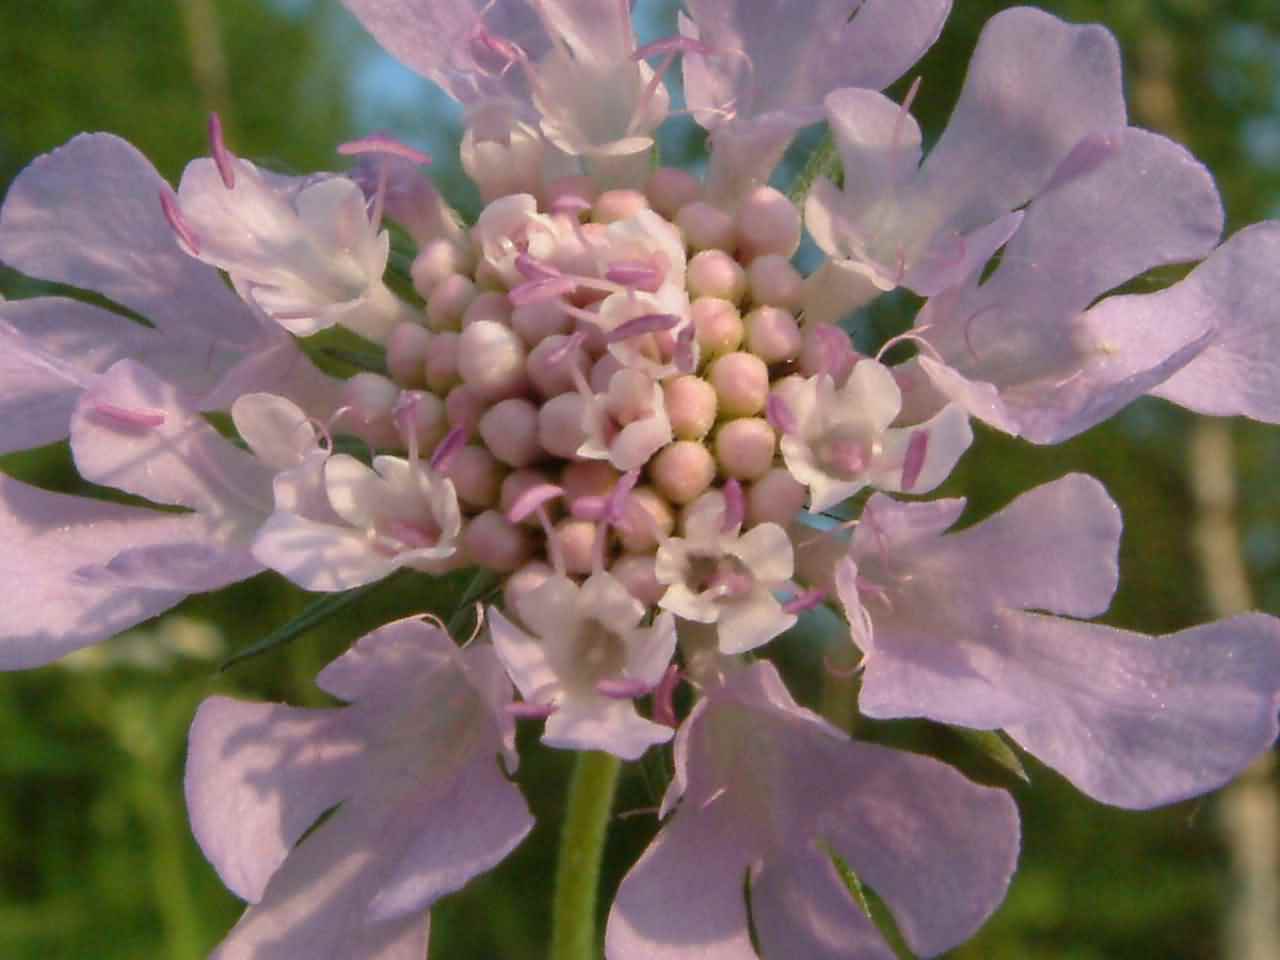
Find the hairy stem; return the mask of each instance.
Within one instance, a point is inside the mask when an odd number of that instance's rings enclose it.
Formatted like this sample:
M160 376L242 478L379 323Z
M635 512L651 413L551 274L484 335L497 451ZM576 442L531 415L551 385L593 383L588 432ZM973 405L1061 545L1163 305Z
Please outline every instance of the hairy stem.
M598 954L595 917L603 850L621 762L611 754L599 752L579 753L570 785L565 819L563 825L556 879L550 960L594 960Z

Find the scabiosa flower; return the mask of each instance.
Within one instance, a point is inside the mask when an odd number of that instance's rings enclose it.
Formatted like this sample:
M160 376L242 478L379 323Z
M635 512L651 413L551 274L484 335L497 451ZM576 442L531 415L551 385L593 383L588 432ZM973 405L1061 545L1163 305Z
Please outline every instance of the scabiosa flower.
M1280 698L1280 620L1256 613L1159 637L1097 625L1117 585L1118 512L1098 483L1076 475L1035 489L986 521L955 531L963 500L918 500L942 485L973 440L970 418L1041 444L1067 439L1149 392L1205 413L1277 420L1276 225L1257 225L1218 247L1223 211L1209 173L1171 140L1127 126L1115 40L1028 8L1004 12L985 29L951 120L929 155L909 108L880 94L934 42L950 6L942 0L688 0L676 35L638 46L627 0L346 0L346 6L387 47L465 106L461 158L485 205L468 225L432 186L425 155L381 133L340 146L350 171L287 178L232 154L214 117L210 157L191 162L175 193L130 146L106 134L78 138L21 174L0 211L0 260L33 276L93 291L154 324L61 296L0 303L2 450L68 439L81 477L167 510L57 495L0 477L0 569L25 588L0 614L0 666L31 667L108 636L195 594L271 569L308 591L341 594L405 570L419 577L478 567L497 582L476 598L477 630L461 648L438 623L402 620L367 635L317 677L346 707L320 711L210 699L192 727L186 792L197 839L229 886L252 904L217 957L421 957L431 904L504 858L531 827L513 784L515 718L541 723L543 744L583 752L574 796L610 796L618 764L676 743L663 828L620 887L605 942L608 958L891 957L890 948L852 894L864 882L886 903L909 947L932 956L968 938L1001 901L1016 860L1019 824L1010 798L931 759L852 741L794 701L771 662L753 661L818 606L842 617L861 656L861 712L1002 731L1100 801L1136 808L1171 802L1221 786L1275 739ZM710 136L707 176L653 164L654 133L673 107L664 82L680 58L688 110ZM798 204L768 182L795 132L825 118L840 162ZM863 309L898 287L924 299L910 328L872 348ZM360 371L342 381L321 374L307 356L336 326L367 341ZM1104 296L1147 269L1210 257L1164 292ZM392 273L387 220L413 245L401 276ZM807 276L793 261L807 230L825 257Z

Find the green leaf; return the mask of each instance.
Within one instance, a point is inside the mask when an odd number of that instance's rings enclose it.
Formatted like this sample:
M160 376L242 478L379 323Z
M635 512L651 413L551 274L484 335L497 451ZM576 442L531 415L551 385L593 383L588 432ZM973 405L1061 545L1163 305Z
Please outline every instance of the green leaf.
M804 167L792 182L787 195L795 205L803 210L805 201L815 181L821 176L832 180L839 185L841 173L841 161L832 136L829 130L810 155Z
M954 727L949 729L950 734L964 743L965 747L979 755L983 763L999 774L1011 775L1024 783L1030 783L1030 778L1016 752L1007 740L997 731L974 730Z
M241 662L261 655L290 642L355 603L375 590L397 578L404 571L399 571L382 580L340 593L326 595L315 601L296 617L261 639L234 653L219 665L219 670L224 671Z

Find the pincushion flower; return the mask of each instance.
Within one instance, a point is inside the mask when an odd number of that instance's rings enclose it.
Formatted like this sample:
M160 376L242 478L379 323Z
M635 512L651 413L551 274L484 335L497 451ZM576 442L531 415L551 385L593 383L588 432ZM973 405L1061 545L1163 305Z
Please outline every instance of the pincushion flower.
M968 938L1003 898L1018 851L1018 821L1007 793L970 783L939 760L852 741L794 701L769 657L817 606L842 617L861 656L861 713L1001 731L1100 801L1133 808L1173 802L1220 787L1275 740L1280 699L1280 620L1256 613L1159 637L1097 624L1117 586L1118 511L1098 483L1076 474L1038 488L987 520L954 531L964 500L928 500L972 446L971 418L1038 443L1064 441L1149 392L1205 413L1278 419L1277 225L1259 224L1220 244L1222 207L1210 175L1182 146L1127 125L1115 40L1025 7L1000 14L983 33L951 120L929 153L909 107L881 94L935 40L950 6L943 0L687 0L675 35L638 45L627 0L346 0L346 7L389 49L464 105L461 159L485 203L468 224L432 185L424 154L382 133L340 145L350 171L286 177L232 154L214 117L209 156L190 163L175 193L132 147L106 134L78 138L21 174L0 211L0 261L33 276L98 293L121 312L58 296L0 303L2 451L67 439L82 479L178 513L63 496L0 477L0 570L23 587L0 614L0 667L35 666L131 626L182 599L270 569L337 608L398 570L410 581L474 567L475 630L461 648L436 621L403 620L370 633L317 677L347 707L317 710L209 699L192 727L186 794L197 839L229 887L252 904L216 957L421 957L429 907L505 857L531 827L514 785L514 717L543 723L542 744L580 751L566 846L602 833L618 765L676 746L658 837L622 883L605 938L608 958L891 957L890 947L851 894L864 882L886 903L909 947L932 956ZM688 110L710 136L707 176L654 163L654 135L673 105L665 83L680 58ZM767 183L795 132L825 119L838 163L797 202ZM863 309L899 286L924 300L907 331L881 336ZM338 332L364 338L344 381L320 373L307 357ZM1209 258L1161 293L1112 293L1147 270ZM568 884L555 914L590 951L592 908ZM806 230L824 256L806 277L797 258ZM409 256L388 255L398 227Z

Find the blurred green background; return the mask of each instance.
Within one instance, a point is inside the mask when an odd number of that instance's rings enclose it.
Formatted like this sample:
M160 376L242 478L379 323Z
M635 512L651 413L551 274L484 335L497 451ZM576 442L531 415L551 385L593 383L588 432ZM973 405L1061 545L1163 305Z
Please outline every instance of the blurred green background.
M66 664L0 678L0 959L187 960L205 956L241 909L203 860L186 828L180 790L186 726L199 700L215 691L320 705L309 677L363 630L401 612L448 607L452 583L402 582L294 645L221 674L213 666L224 652L250 643L301 610L306 601L273 576L263 576ZM46 0L0 5L0 187L31 159L82 130L108 130L132 140L175 182L186 160L205 152L205 117L219 109L236 152L286 172L335 168L334 144L382 127L431 149L445 193L469 208L475 200L457 170L458 114L431 87L384 57L334 0ZM1031 766L1032 785L1015 789L1024 818L1023 863L1004 908L955 958L1094 960L1229 958L1222 933L1235 893L1221 796L1140 815L1103 808L1074 793L1049 771ZM1134 122L1176 134L1215 170L1233 229L1280 211L1280 13L1274 0L1060 0L1043 6L1070 20L1105 20L1124 44ZM984 432L944 492L971 497L970 517L982 517L1030 486L1079 469L1105 482L1125 514L1124 583L1109 621L1154 632L1178 629L1213 616L1192 534L1205 518L1192 490L1193 418L1152 400L1063 447L1038 449ZM520 776L540 825L513 858L435 911L432 958L533 960L544 955L557 820L569 757L527 748ZM1280 475L1280 432L1232 422L1223 462L1234 465L1240 496L1235 512L1255 603L1280 614L1280 503L1271 480ZM984 19L1007 3L960 0L940 43L912 73L925 78L914 108L928 135L936 136L957 94L969 53ZM4 470L54 489L77 489L64 447L3 459ZM610 842L606 884L614 885L654 832L651 815L622 818ZM657 796L653 763L626 775L619 811L650 807ZM678 124L663 144L666 157L695 160L701 146ZM21 297L39 289L24 278L0 271L0 293ZM645 33L669 33L674 3L663 2Z

